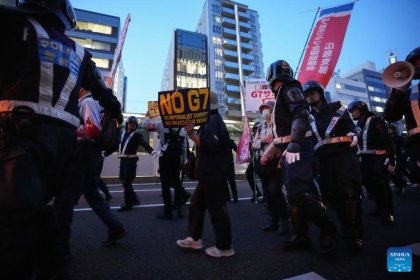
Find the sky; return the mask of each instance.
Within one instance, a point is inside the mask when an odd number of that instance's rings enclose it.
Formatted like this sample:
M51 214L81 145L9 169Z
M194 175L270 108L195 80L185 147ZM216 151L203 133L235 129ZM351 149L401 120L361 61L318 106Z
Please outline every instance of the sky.
M161 80L173 32L176 28L194 31L201 15L205 0L72 0L73 7L120 17L121 25L123 25L126 17L130 12L132 19L127 32L122 58L128 82L126 111L130 113L146 113L148 101L157 100L158 93L161 89ZM420 8L420 0L359 0L355 4L350 20L340 56L335 70L344 73L368 61L374 61L379 72L388 65L387 55L391 50L397 53L398 60L404 60L408 53L420 45L420 19L418 15ZM301 55L318 7L325 8L350 2L345 0L237 0L259 13L259 18L264 68L265 70L274 60L285 59L295 70Z

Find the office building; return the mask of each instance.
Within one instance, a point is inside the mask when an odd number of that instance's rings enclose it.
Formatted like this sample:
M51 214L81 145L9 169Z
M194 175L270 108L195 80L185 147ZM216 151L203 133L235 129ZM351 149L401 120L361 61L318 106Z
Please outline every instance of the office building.
M173 34L167 59L163 75L161 87L162 91L173 90L179 88L201 88L208 87L208 67L207 42L206 35L194 32L178 29L176 29Z
M376 70L376 66L374 62L369 61L343 75L345 78L350 79L356 81L365 83L369 101L370 108L372 112L378 115L383 115L384 110L387 99L389 94L388 89L384 84L382 78L382 73Z
M92 58L101 72L105 80L109 78L111 74L111 69L113 62L115 50L117 46L120 32L120 18L118 17L79 9L75 9L77 24L77 28L71 31L67 31L67 35L84 47L92 54ZM126 84L127 80L124 74L124 70L122 61L121 59L114 78L113 89L114 93L117 97L121 104L125 104Z
M196 29L197 32L207 35L209 74L210 89L218 95L221 107L220 112L226 115L228 119L239 119L245 115L245 109L241 95L240 86L244 84L245 79L264 78L264 71L262 59L261 40L259 21L259 16L257 12L251 9L246 5L227 0L207 0L204 5L200 19Z
M367 104L369 104L368 92L367 91L365 82L360 82L349 79L338 77L332 77L325 89L325 93L326 97L329 102L341 101L342 104L346 106L353 101L357 100L365 102Z

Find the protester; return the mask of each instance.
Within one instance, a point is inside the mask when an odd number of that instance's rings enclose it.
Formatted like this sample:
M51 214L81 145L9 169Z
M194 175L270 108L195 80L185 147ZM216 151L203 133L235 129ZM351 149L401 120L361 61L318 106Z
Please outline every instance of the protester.
M217 109L219 108L217 97L214 93L210 93L210 99L211 105L207 123L200 126L198 134L194 134L194 127L191 122L187 122L185 129L188 135L196 145L197 153L196 174L198 178L198 184L192 195L189 213L188 230L188 238L177 241L178 246L197 250L203 248L202 238L205 214L207 209L210 215L212 224L216 239L216 245L205 250L206 254L213 257L228 257L235 254L232 245L231 225L226 202L227 198L226 193L227 183L230 167L231 150L229 133L225 124Z
M249 136L251 137L250 142L250 148L249 146L251 160L247 167L245 174L246 174L246 178L250 187L252 191L252 197L249 201L254 202L259 198L263 196L259 190L256 178L257 174L256 175L255 166L260 163L256 162L259 160L257 156L255 151L252 148L252 144L255 138L255 136L262 124L258 121L256 121L253 126L252 131L253 133Z

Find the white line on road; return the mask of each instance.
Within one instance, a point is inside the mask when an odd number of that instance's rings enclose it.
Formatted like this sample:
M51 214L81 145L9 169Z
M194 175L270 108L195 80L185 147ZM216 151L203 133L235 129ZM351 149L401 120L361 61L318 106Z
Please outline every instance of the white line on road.
M314 272L310 272L308 273L296 276L290 278L286 278L283 280L326 280L326 279Z
M157 207L161 207L165 205L163 204L147 204L145 205L141 205L133 206L133 208L146 208ZM92 211L92 209L90 208L75 208L74 210L75 212ZM237 200L241 201L245 200L249 200L252 198L250 197L246 197L244 198L240 198ZM119 206L114 206L110 207L113 210L118 209L121 207ZM188 205L191 203L187 202L187 206Z

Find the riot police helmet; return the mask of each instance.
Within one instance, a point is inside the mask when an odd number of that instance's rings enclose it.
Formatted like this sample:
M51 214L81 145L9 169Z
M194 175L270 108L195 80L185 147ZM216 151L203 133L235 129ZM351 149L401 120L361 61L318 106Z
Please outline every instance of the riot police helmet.
M305 98L309 92L313 91L317 91L320 95L320 99L326 102L326 99L324 91L324 87L318 81L312 80L308 80L310 81L305 82L303 86L303 90L305 95Z
M414 61L418 58L420 58L420 47L417 47L417 48L411 51L408 55L405 60L408 62L413 63L414 63Z
M41 11L45 11L54 15L59 21L65 29L70 30L76 28L76 18L74 10L69 0L16 0L17 7L19 7L39 10Z
M271 89L272 89L273 83L277 80L283 81L287 81L293 79L293 71L288 62L284 60L279 60L274 62L268 67L266 76L266 80L267 80L269 84Z
M368 112L369 111L368 107L366 103L362 101L353 101L348 105L347 110L350 112L355 109L358 109L362 115Z

